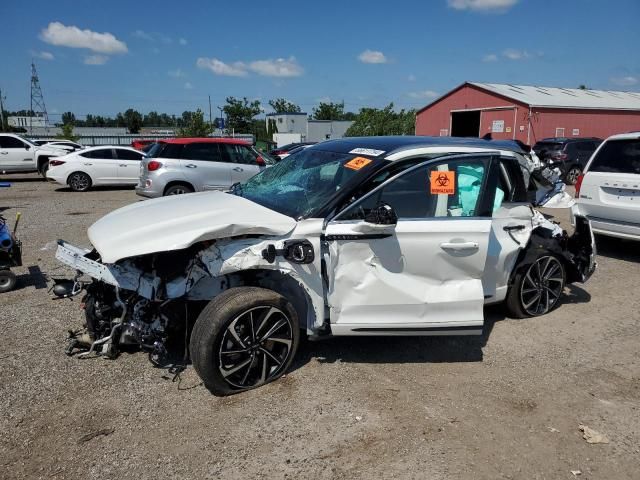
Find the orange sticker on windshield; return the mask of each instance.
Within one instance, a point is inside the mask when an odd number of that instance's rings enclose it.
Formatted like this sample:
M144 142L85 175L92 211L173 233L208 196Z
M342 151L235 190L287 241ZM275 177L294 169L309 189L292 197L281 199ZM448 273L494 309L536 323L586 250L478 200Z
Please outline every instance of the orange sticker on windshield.
M430 194L444 194L451 195L455 193L455 171L432 171L430 177Z
M372 162L372 160L364 157L356 157L351 160L345 164L345 167L356 171L361 169L367 165Z

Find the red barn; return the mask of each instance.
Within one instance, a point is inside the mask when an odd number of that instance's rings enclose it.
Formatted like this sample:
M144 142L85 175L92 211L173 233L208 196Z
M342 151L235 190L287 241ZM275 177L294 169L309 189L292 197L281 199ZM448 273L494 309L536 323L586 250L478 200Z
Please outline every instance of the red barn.
M605 138L613 134L640 130L640 93L611 91L573 89L466 82L418 111L416 118L416 135L482 137L488 134L494 139L518 139L530 145L541 139L551 137L596 137Z

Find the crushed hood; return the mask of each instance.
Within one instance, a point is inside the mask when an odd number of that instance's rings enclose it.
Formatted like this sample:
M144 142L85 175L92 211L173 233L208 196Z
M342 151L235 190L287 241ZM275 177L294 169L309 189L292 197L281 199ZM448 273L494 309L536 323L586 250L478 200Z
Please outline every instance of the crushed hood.
M166 197L138 202L114 211L93 224L88 231L89 239L100 255L104 263L114 263L121 259L158 252L182 249L201 241L251 234L284 235L294 229L296 222L293 218L286 216L241 197L216 191Z

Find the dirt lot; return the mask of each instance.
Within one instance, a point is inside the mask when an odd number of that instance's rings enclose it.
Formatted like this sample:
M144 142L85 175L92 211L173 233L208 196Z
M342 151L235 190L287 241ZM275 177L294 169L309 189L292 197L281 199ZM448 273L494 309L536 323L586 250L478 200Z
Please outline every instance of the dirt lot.
M137 200L133 190L101 190L77 195L29 176L8 179L16 183L0 192L0 211L9 219L21 210L25 256L17 290L0 296L0 478L281 478L572 479L577 469L581 479L640 479L640 304L637 291L640 280L640 255L637 243L599 239L599 269L588 284L568 287L561 307L545 317L522 321L507 319L499 308L486 310L488 319L483 337L450 338L336 339L304 346L290 374L280 381L251 392L224 399L211 396L190 368L175 383L167 372L153 368L144 354L125 354L116 360L67 358L64 354L66 330L79 327L83 317L78 301L52 301L47 291L46 276L68 273L56 264L52 242L59 238L87 246L86 227L107 212ZM583 423L608 436L610 444L588 445L577 428ZM568 225L565 211L558 219Z

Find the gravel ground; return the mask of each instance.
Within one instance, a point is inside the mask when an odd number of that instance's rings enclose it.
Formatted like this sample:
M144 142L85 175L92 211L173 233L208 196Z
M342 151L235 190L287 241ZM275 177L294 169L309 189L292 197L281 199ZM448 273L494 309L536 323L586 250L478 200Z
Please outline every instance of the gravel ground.
M177 382L165 371L153 368L144 354L123 354L116 360L67 358L64 353L66 331L83 323L79 301L52 301L47 291L47 276L70 274L55 263L53 243L58 237L87 246L86 227L107 212L137 200L133 190L106 189L77 194L40 181L35 175L7 178L14 186L0 191L0 212L12 219L17 211L24 213L20 231L25 253L17 290L0 296L0 478L136 478L270 478L571 479L579 469L582 479L636 479L640 477L640 364L638 359L640 312L637 287L640 283L638 244L599 238L599 269L588 284L568 287L561 307L545 317L521 321L505 318L500 308L488 309L484 336L469 338L339 338L304 346L287 377L257 390L225 399L211 396L190 367ZM584 424L606 435L611 443L591 445L583 439L577 425ZM568 227L567 213L557 218Z

